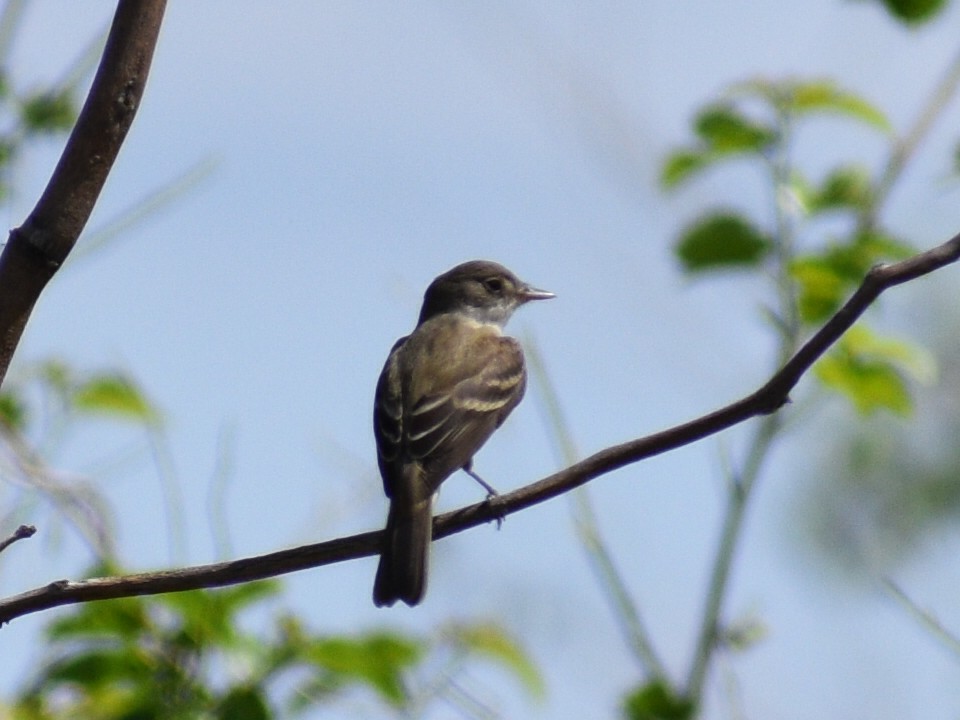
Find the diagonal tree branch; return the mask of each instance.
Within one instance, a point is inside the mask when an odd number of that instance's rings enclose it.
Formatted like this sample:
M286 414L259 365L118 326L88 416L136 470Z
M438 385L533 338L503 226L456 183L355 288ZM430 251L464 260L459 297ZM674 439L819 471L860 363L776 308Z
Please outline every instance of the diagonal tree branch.
M853 325L871 303L886 289L916 279L960 259L960 233L945 243L901 262L874 267L848 302L757 391L718 410L684 424L601 451L561 471L512 492L434 518L434 536L439 539L503 517L562 494L614 470L701 439L756 416L770 414L789 402L789 393L818 358ZM98 600L209 588L241 583L372 555L380 552L381 532L367 533L233 561L180 569L77 581L62 580L0 601L0 625L24 615L59 606Z
M68 256L88 220L140 104L167 0L119 0L101 62L84 105L59 161L43 194L23 225L11 231L0 261L0 383L4 377L33 307L45 286Z

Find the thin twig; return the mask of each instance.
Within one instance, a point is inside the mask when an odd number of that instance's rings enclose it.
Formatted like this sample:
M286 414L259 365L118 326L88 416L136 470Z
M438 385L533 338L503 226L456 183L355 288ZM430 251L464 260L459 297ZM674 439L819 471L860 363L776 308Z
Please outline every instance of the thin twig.
M666 666L656 651L653 639L601 533L600 526L588 490L585 486L573 494L575 528L616 620L627 643L649 676L664 679L668 678ZM528 361L542 395L542 400L563 465L573 465L580 456L554 387L536 343L529 340L526 344Z
M773 415L763 418L752 442L746 464L737 482L730 484L727 512L724 516L720 538L711 572L704 609L684 694L691 699L700 699L720 629L720 618L738 541L743 527L746 510L752 489L781 425L780 416Z
M882 584L889 594L938 640L956 656L960 657L960 637L946 629L934 615L920 606L911 598L890 578L884 578Z
M434 518L434 536L438 539L487 523L563 494L611 471L710 436L755 416L771 414L789 401L789 393L814 362L855 323L866 309L884 290L930 273L960 259L960 233L943 244L905 260L873 268L847 303L759 390L720 409L684 424L603 450L563 470L517 490ZM103 599L158 594L230 585L378 554L382 541L379 530L244 559L188 568L74 582L63 580L0 601L0 624L30 613L59 606Z
M874 219L872 216L876 208L881 207L917 148L932 128L935 121L946 108L955 95L960 84L960 51L950 64L932 93L927 104L920 112L913 125L902 138L897 141L877 184L868 214L861 219L861 224L871 225Z
M20 540L32 537L36 532L36 528L31 525L20 525L9 537L0 542L0 552L2 552L12 544Z
M732 568L750 500L762 467L782 427L782 416L770 414L761 421L749 446L744 467L730 474L728 503L710 573L705 602L684 692L695 704L700 704L703 688L715 651ZM789 156L792 124L789 116L781 112L779 119L778 142L770 160L770 171L774 196L774 214L776 219L775 266L775 279L779 304L777 311L779 337L777 365L787 362L796 351L800 338L800 320L796 295L796 283L792 274L792 264L795 258L796 222L795 214L784 201L785 194L791 186L791 164Z

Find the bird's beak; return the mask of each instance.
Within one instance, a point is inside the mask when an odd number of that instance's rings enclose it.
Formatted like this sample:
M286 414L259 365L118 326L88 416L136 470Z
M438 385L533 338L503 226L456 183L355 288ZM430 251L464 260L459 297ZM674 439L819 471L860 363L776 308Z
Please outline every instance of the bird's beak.
M526 302L536 300L550 299L555 297L555 294L551 292L535 288L525 284L520 290L518 294L521 302Z

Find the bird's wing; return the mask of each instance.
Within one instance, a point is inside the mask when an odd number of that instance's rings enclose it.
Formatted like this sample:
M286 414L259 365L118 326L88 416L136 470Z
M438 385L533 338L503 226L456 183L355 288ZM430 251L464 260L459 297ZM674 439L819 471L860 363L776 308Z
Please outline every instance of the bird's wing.
M394 482L392 478L398 477L402 470L403 402L398 352L408 338L404 337L396 342L390 352L378 380L375 396L373 425L378 454L378 463L387 496L392 497L391 488Z
M520 401L525 391L526 379L523 354L519 343L514 339L493 334L483 334L475 337L441 368L435 368L432 391L418 397L404 418L407 452L411 458L422 462L430 485L435 488L450 474L466 464Z

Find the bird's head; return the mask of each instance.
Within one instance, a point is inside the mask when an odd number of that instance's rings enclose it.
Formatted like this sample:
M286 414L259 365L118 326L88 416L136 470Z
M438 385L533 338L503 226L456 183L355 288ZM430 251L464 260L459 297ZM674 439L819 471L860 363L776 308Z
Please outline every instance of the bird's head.
M502 265L489 261L475 260L458 265L435 279L426 290L418 325L438 315L455 312L465 314L479 322L496 324L502 327L519 306L531 300L548 299L554 297L553 293L537 289L522 281Z

